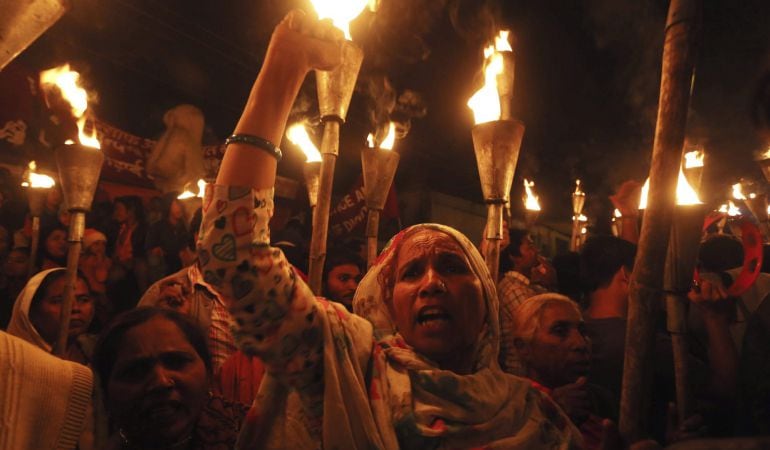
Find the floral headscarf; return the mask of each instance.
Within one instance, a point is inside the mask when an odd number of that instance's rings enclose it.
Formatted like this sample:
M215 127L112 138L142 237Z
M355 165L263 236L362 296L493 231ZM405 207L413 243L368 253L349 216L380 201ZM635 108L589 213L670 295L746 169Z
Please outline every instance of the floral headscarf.
M353 302L354 312L373 323L376 345L371 392L388 392L387 406L398 436L399 446L407 448L453 447L460 448L483 445L487 448L568 448L571 441L579 440L579 433L554 403L531 388L529 381L502 372L498 364L499 336L498 301L495 287L483 259L472 243L457 230L440 224L421 224L405 229L394 237L360 283ZM382 273L394 265L399 250L407 237L424 230L446 234L458 243L482 286L487 311L485 322L475 345L474 372L464 376L441 368L415 352L398 333L388 309L394 287Z

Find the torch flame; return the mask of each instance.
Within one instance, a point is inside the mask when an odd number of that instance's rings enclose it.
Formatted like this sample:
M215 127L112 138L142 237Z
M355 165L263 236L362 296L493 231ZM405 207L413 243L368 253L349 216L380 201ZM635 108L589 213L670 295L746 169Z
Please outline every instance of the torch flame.
M54 86L59 89L64 100L70 104L72 114L77 122L80 144L100 150L100 144L96 136L96 131L93 127L90 134L85 134L86 117L86 113L88 106L88 93L78 83L80 77L79 73L71 70L69 64L64 65L40 72L40 82L44 90L49 89Z
M685 153L684 158L685 156L685 168L687 169L691 168L704 167L704 153L699 150L695 150Z
M202 179L197 180L198 194L193 193L186 185L184 192L177 197L177 199L184 200L184 199L195 198L195 197L199 198L203 198L205 192L205 188L207 183Z
M387 135L380 144L379 147L384 150L392 150L395 142L395 122L390 122L389 126L389 130Z
M467 103L468 107L472 109L475 120L475 125L500 119L501 111L500 100L497 85L497 76L503 73L504 67L503 58L501 52L506 51L512 51L510 44L508 42L508 31L501 30L494 43L487 46L484 50L485 63L484 64L484 86L474 93Z
M742 192L742 187L740 183L735 183L737 184L732 185L732 194L734 199L739 200L746 200L745 196Z
M725 213L732 217L741 215L740 209L734 204L732 200L728 200L728 204L722 204L718 211L722 213ZM767 210L770 211L770 205Z
M334 26L342 30L347 40L351 40L349 24L353 20L368 6L371 8L373 3L369 0L310 0L318 15L319 19L331 19Z
M287 130L287 136L291 142L298 146L306 156L306 162L318 162L322 160L321 155L317 148L313 143L304 126L300 123L296 123Z
M765 160L770 159L770 148L768 148L768 149L757 157L757 160Z
M532 187L534 187L534 181L530 181L524 178L524 185L526 194L525 201L525 209L535 211L540 211L541 209L539 203L538 198L533 192Z
M676 190L677 205L689 205L700 204L702 203L694 189L689 184L680 166L680 168ZM642 188L639 209L645 209L647 205L648 194L649 190L649 177Z
M26 181L23 181L21 185L24 187L43 188L51 188L55 185L55 181L49 176L41 174L35 172L37 168L35 161L31 161L28 165L28 169L26 172Z
M581 183L580 179L577 179L576 182L576 188L574 192L574 195L584 195L584 192L580 189L580 185Z
M500 30L498 36L495 37L495 49L497 52L501 52L505 51L512 52L512 48L510 44L508 39L509 35L509 30Z

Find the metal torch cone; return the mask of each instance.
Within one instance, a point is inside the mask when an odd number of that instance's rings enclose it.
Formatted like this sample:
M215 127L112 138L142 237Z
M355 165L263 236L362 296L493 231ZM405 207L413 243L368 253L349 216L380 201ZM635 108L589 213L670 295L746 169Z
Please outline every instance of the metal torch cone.
M326 246L332 189L336 160L339 150L340 123L344 123L363 57L363 51L349 40L342 43L342 64L333 71L316 71L317 89L321 119L324 123L324 131L320 151L322 156L317 203L313 218L313 227L310 247L309 270L309 284L312 291L320 296L323 268L326 255Z
M536 222L540 212L539 210L535 210L525 209L525 224L527 228L528 229L532 228Z
M475 125L472 130L472 136L482 190L485 201L488 205L488 215L485 236L488 241L484 257L493 280L496 284L498 272L500 248L503 230L502 221L505 204L509 202L509 196L525 128L523 123L517 120L500 120Z
M770 181L770 159L765 159L763 160L758 160L757 162L759 165L762 171L765 178L769 183Z
M312 162L306 162L303 168L303 175L307 191L308 199L310 207L314 210L317 204L318 198L321 167L321 161L314 161Z
M688 347L686 338L688 301L686 297L693 278L702 232L703 222L708 208L703 204L697 205L677 205L673 214L669 246L666 258L664 278L668 331L671 333L675 367L675 378L677 405L679 417L689 417L692 412L692 401L689 389Z
M575 252L579 250L580 243L582 224L580 220L580 216L584 207L585 201L585 194L581 192L572 194L573 220L570 243L570 251Z
M23 1L3 1L3 11L0 17L0 70L1 70L57 21L71 6L71 2L67 0L27 0Z
M46 198L51 188L29 187L26 189L32 224L30 250L30 256L28 264L28 276L31 277L34 273L36 269L36 257L39 245L40 229L40 218L44 210Z
M366 148L361 151L364 192L368 213L366 233L367 241L367 267L371 267L377 257L379 217L380 213L384 207L400 160L400 155L391 150L385 150L377 148Z
M79 145L67 145L56 149L55 155L59 171L59 177L65 203L71 215L68 237L67 279L63 299L59 335L55 348L55 354L63 357L66 351L70 320L77 278L78 262L81 249L81 243L85 226L85 213L90 210L99 177L104 156L101 151Z

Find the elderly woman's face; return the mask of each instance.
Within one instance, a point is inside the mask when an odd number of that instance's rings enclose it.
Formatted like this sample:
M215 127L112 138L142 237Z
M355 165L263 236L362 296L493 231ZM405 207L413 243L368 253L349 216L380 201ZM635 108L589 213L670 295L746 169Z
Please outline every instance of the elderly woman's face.
M125 432L129 439L137 444L152 444L153 448L180 442L190 435L207 398L208 378L206 367L200 356L176 324L163 317L156 317L129 330L124 337L108 382L107 402L109 414Z
M394 277L395 281L390 309L399 332L416 351L438 362L457 359L458 352L467 352L475 343L483 326L486 310L481 281L474 273L460 245L450 236L434 230L421 230L405 239L398 253Z

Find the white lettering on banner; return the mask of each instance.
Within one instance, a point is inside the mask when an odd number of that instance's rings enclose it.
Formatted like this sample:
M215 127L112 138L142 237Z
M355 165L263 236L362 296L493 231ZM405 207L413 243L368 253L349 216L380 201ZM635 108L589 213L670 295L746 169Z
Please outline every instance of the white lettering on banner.
M117 172L127 171L133 174L138 177L145 177L144 171L143 164L142 160L138 159L133 163L122 161L110 157L106 157L106 162L109 166L113 167Z
M343 224L345 228L346 232L349 232L356 228L360 223L362 223L367 213L367 207L362 207L357 215L350 219L344 221Z

